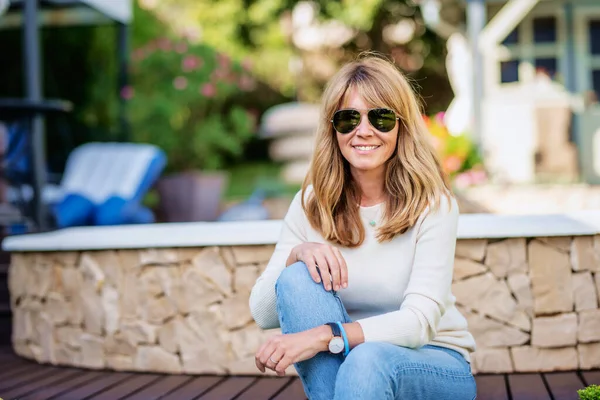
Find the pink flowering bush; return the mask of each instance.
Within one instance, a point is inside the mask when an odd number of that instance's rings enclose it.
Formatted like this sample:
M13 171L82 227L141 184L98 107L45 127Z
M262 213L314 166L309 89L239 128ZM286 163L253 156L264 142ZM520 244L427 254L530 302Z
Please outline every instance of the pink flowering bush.
M431 117L424 115L424 119L430 133L433 144L440 158L444 170L449 176L454 186L458 189L481 184L487 182L487 176L482 161L477 152L477 150L470 138L464 134L455 136L451 134L443 122L443 114L441 113Z
M247 67L233 61L225 55L205 45L192 45L185 41L177 41L161 38L133 51L131 55L132 75L133 84L122 91L121 96L128 100L128 110L133 140L157 144L167 153L170 171L181 171L195 169L217 169L222 167L227 159L240 155L255 129L255 117L235 100L246 92L253 90L255 83Z

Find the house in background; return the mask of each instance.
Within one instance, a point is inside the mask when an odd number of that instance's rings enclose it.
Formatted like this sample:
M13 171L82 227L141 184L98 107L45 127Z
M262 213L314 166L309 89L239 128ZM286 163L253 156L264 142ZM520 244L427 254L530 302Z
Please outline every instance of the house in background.
M566 179L570 181L580 179L590 183L600 183L600 28L600 0L421 0L420 5L427 25L448 41L449 58L448 65L449 76L457 97L449 109L449 123L472 132L486 160L487 167L498 181L522 183Z

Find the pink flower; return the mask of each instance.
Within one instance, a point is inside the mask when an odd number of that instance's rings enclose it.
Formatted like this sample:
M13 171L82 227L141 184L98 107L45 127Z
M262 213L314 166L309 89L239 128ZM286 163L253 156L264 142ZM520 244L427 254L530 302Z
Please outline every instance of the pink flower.
M170 51L172 48L172 44L170 40L166 38L161 38L157 40L157 47L164 51Z
M239 86L241 90L246 91L250 91L254 89L255 87L255 82L253 78L249 76L244 74L245 75L242 75L239 82Z
M147 52L143 49L145 48L141 48L134 50L132 53L132 59L135 61L140 61L145 57L146 53Z
M466 173L462 173L457 175L454 180L454 184L457 188L462 189L466 188L472 184L470 176Z
M214 71L213 72L211 76L211 80L217 80L215 81L223 80L228 76L229 72L228 70L224 69L218 69Z
M184 72L188 72L192 71L197 68L198 68L203 65L203 60L200 58L194 55L187 55L182 61L182 69Z
M127 100L130 100L134 95L134 89L130 86L125 86L121 89L120 94L120 95L123 99Z
M186 88L188 83L187 78L186 78L182 76L179 76L175 78L173 82L173 86L178 90L182 90Z
M450 156L443 161L443 165L444 169L448 172L454 172L459 170L462 164L462 162L460 158L456 156Z
M248 58L245 58L241 63L242 67L247 71L250 71L252 67L252 60Z
M214 84L210 83L205 83L200 89L200 93L204 96L208 98L213 98L216 94L216 87Z
M217 53L217 60L219 64L219 66L223 69L228 69L230 65L231 61L229 57L227 55L219 53L218 55Z
M473 184L480 184L484 183L488 179L484 170L476 169L474 169L470 171L471 175L471 179Z
M443 112L439 112L435 115L435 119L437 123L443 126L444 125L444 121L445 113Z
M180 54L182 54L186 52L188 48L187 44L184 42L180 42L175 45L175 51Z

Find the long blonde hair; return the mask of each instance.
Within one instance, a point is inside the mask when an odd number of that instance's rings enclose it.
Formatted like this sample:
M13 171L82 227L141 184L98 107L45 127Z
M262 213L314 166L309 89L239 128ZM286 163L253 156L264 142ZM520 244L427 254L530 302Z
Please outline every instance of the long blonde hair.
M365 230L359 215L360 189L352 179L348 162L344 158L337 142L336 133L330 121L334 113L342 106L346 96L353 90L367 103L375 107L388 107L395 111L399 117L397 148L387 163L384 188L387 198L383 225L378 229L377 238L379 242L387 241L411 228L428 206L435 210L439 205L441 196L451 196L449 184L434 150L428 138L429 134L422 117L419 103L408 80L392 63L378 56L369 54L358 58L342 67L329 82L323 94L319 122L311 165L302 187L302 205L312 227L328 241L347 247L358 247L364 242ZM307 189L312 183L312 194L306 197Z

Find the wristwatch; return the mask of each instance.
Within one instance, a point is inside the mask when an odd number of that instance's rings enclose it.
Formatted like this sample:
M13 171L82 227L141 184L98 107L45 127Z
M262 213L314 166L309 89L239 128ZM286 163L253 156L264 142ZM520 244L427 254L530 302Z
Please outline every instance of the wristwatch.
M328 346L329 350L332 354L338 354L344 351L345 346L341 331L339 327L336 323L326 323L332 329L333 337L329 342Z

